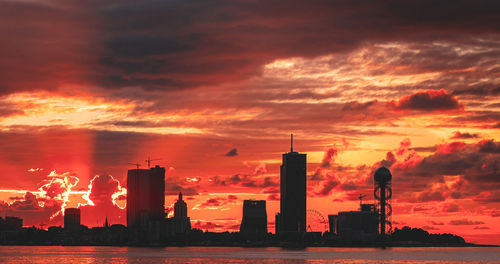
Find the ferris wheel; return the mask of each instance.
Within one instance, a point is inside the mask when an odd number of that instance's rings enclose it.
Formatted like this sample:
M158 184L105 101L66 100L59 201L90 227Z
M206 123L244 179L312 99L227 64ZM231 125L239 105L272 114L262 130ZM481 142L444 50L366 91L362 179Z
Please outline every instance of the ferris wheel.
M306 210L307 220L306 219L307 227L307 231L310 232L323 232L328 230L328 223L322 214L316 210L312 209L308 209Z

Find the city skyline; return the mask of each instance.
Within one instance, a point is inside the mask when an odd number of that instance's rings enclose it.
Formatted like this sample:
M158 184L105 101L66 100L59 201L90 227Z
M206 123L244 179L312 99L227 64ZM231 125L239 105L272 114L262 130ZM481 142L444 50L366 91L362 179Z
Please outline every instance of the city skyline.
M307 154L307 207L325 216L358 209L360 193L366 202L373 203L373 172L380 166L387 166L393 174L392 227L412 226L425 229L432 233L455 233L476 244L500 242L500 171L500 29L498 21L498 3L491 1L445 1L439 6L433 1L372 1L357 5L344 1L299 1L256 3L240 1L193 2L175 1L94 1L71 4L58 0L0 1L1 26L0 66L0 216L13 215L22 217L25 225L63 225L63 208L80 207L83 225L102 226L106 218L112 224L126 224L126 173L138 163L141 170L158 165L165 168L165 206L170 217L180 191L187 204L192 227L212 231L239 230L244 199L267 200L268 231L274 231L274 217L280 206L279 180L282 154L289 150L289 133L295 133L295 150Z

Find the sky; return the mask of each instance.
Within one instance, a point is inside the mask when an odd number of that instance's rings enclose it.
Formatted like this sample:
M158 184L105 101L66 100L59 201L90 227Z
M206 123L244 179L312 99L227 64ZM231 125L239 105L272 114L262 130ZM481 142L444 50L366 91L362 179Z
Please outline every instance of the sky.
M500 237L500 7L499 1L431 0L310 1L182 0L150 1L0 0L0 167L0 216L22 216L25 226L62 225L64 207L82 208L82 225L101 226L108 217L110 224L126 224L126 172L138 163L146 169L148 156L155 160L151 164L166 167L166 205L169 216L179 191L184 194L193 227L211 231L237 231L241 220L243 199L267 199L268 228L274 233L274 215L279 209L279 169L282 154L290 150L290 133L294 133L294 150L307 154L308 220L313 231L327 230L320 218L343 211L359 210L359 194L366 195L362 202L373 203L373 171L380 166L387 166L393 174L393 228L407 226L422 228L432 233L451 233L463 236L468 242L498 244Z

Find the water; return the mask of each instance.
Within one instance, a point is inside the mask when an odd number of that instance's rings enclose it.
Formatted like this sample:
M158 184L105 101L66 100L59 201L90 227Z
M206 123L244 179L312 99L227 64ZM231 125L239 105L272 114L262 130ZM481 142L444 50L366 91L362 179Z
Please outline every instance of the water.
M423 263L430 264L487 263L500 263L500 248L396 248L384 249L362 248L310 248L298 250L293 250L277 248L246 248L226 247L144 248L112 247L84 247L36 246L0 246L0 263L50 263L62 264L71 263L77 264L81 263L92 264L108 263L115 264L133 264L156 263L172 264L189 263L220 263L257 264L280 263L306 264L311 263L315 264L332 263L399 263L410 264Z

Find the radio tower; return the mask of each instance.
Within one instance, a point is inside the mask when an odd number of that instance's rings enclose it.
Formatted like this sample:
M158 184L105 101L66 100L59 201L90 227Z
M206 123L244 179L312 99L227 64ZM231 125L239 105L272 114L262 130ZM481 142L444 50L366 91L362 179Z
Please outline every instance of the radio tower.
M392 230L392 221L391 223L392 208L390 203L392 195L392 190L391 185L392 175L389 169L385 167L380 167L375 171L374 178L374 195L377 202L377 208L379 212L380 235L383 239L386 234L386 230L389 234Z

